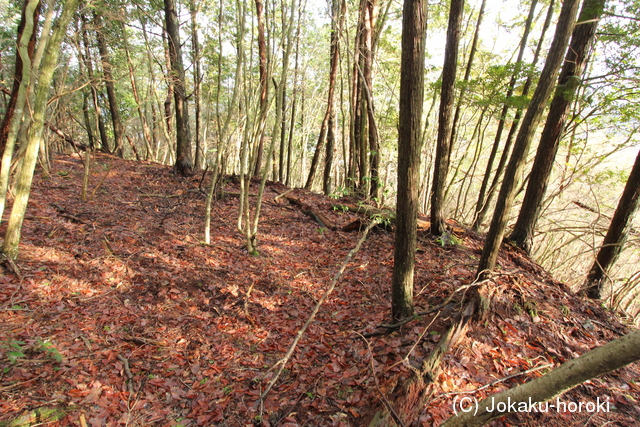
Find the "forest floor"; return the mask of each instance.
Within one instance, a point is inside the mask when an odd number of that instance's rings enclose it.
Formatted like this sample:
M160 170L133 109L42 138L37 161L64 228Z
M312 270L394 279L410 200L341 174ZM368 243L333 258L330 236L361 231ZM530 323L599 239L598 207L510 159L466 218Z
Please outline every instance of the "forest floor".
M259 398L297 334L357 240L360 233L325 230L284 198L274 199L287 188L279 184L267 184L259 230L259 256L250 256L236 227L238 210L237 181L230 177L224 186L228 194L212 205L212 245L203 245L204 195L198 190L202 172L188 180L174 175L170 167L122 160L98 153L94 160L87 203L80 200L83 166L78 156L55 156L49 176L37 171L23 232L20 254L15 263L19 274L6 262L0 281L0 423L23 418L35 426L363 426L388 401L397 385L406 380L436 345L458 307L460 292L445 309L416 319L392 334L363 338L389 320L394 234L381 229L371 233L306 331L272 390L260 404ZM629 332L629 326L601 307L577 297L520 252L505 246L500 253L498 274L491 285L492 308L486 321L472 324L464 338L444 358L439 375L430 386L430 400L411 425L433 426L450 417L463 398L479 399L540 376L555 366ZM511 415L493 425L545 426L633 426L640 420L640 368L637 364L586 383L560 397L567 410ZM427 310L445 301L457 288L472 281L482 246L482 237L457 229L457 243L445 247L425 233L420 233L415 284L415 311ZM332 209L333 199L298 189L289 193L341 225L357 219L359 215ZM608 411L593 411L595 404L607 401ZM0 227L3 236L10 206Z

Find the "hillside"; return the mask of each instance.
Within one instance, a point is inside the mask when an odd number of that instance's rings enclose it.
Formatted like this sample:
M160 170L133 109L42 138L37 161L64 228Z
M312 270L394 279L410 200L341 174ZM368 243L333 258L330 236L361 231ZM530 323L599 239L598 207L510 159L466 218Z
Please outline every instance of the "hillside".
M255 404L296 335L359 237L358 233L326 230L278 195L287 189L280 184L270 184L265 193L259 238L260 257L248 256L237 228L238 184L232 177L226 180L228 195L213 204L212 246L203 245L204 195L198 191L201 174L187 180L173 175L169 166L125 161L99 153L95 158L89 188L94 194L89 202L80 201L83 167L79 157L56 156L49 177L37 171L16 271L5 264L0 286L0 422L33 415L35 407L53 410L27 425L70 426L304 426L366 426L375 412L398 397L392 392L432 350L449 324L460 294L444 310L415 319L393 334L364 337L389 320L393 233L379 229L370 235L309 328L262 406ZM464 339L444 359L442 371L429 391L432 398L415 425L438 425L451 414L460 396L485 397L545 373L550 368L622 335L629 329L607 310L580 299L520 253L506 246L499 257L500 269L492 287L492 309L486 322L472 325ZM561 398L564 402L610 401L610 411L511 415L493 425L546 426L633 426L640 417L640 366L634 365L578 387ZM482 246L482 237L459 230L457 245L444 247L424 233L419 236L415 295L416 311L425 311L443 302L460 286L471 282ZM333 200L298 189L289 193L341 225L359 218L357 214L332 210Z

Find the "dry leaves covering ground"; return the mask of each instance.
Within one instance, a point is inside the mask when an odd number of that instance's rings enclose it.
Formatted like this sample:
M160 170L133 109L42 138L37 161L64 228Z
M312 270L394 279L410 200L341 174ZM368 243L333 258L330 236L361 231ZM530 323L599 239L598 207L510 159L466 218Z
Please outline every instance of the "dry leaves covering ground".
M17 276L7 264L0 280L0 422L32 417L32 425L67 426L363 426L382 405L380 395L393 404L393 390L406 379L435 346L458 306L454 303L441 312L417 319L393 334L364 339L361 335L388 321L394 234L380 229L368 238L299 344L274 388L260 404L259 395L348 252L354 247L359 234L325 230L277 195L287 189L278 184L269 185L265 194L259 239L260 257L248 256L236 227L238 198L230 194L213 205L212 246L203 245L204 195L198 191L201 174L187 180L173 175L167 166L125 161L99 154L94 159L87 203L80 200L83 166L78 156L56 156L49 177L38 170L24 228ZM492 285L493 311L486 322L474 325L462 342L445 357L442 370L429 391L433 398L413 425L436 426L453 413L452 405L464 395L479 399L547 372L536 368L573 358L624 333L628 329L603 309L583 303L523 256L507 248L500 259L501 273ZM494 423L498 425L550 426L587 425L631 426L640 419L638 369L637 365L582 385L562 398L567 402L595 402L597 398L609 400L611 412L519 414ZM420 237L415 291L417 311L442 303L456 288L471 281L482 243L479 237L465 232L456 246L444 247L426 235ZM330 198L296 189L291 193L342 225L358 218L355 214L332 211ZM238 191L237 181L229 177L224 188L231 193ZM6 214L0 233L6 229Z

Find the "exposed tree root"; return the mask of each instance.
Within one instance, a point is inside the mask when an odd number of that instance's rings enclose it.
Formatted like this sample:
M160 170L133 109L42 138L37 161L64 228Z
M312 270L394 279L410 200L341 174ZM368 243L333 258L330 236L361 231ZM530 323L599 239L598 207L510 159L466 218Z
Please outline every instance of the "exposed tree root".
M397 387L394 393L397 397L395 401L396 414L391 414L387 406L376 414L368 427L380 427L390 425L395 422L396 417L400 417L402 424L410 425L418 419L424 407L430 398L433 392L430 386L436 380L442 359L447 352L456 345L465 334L474 316L485 313L484 307L488 307L488 301L480 292L480 284L474 283L466 285L465 289L471 287L472 291L462 310L455 318L451 325L429 357L424 360L420 369L414 369L415 375ZM439 306L439 310L445 306Z

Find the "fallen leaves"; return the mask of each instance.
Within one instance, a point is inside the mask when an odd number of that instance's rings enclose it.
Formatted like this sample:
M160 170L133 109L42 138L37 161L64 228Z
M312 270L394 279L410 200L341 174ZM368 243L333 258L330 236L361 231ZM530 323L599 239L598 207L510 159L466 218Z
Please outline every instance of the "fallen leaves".
M50 406L67 408L64 417L48 424L54 426L134 426L363 425L380 403L374 380L374 371L384 396L391 396L396 384L411 374L411 364L419 365L446 330L448 316L442 316L423 334L432 317L416 320L392 335L369 338L370 350L356 332L371 331L388 320L394 235L383 230L371 235L321 308L262 406L256 404L265 386L274 375L276 362L281 359L359 235L325 230L281 199L273 201L277 193L267 188L259 237L261 257L248 257L235 227L237 198L220 199L213 205L212 246L201 245L204 198L192 190L198 183L173 176L169 168L150 164L126 162L99 153L96 157L99 173L91 177L90 190L98 188L94 198L84 203L79 200L83 169L78 159L60 156L51 163L54 171L62 165L66 175L36 176L18 262L22 280L9 272L0 279L0 420L12 419L27 409ZM437 424L451 414L451 393L475 390L500 378L581 352L612 337L611 330L595 325L594 331L586 331L578 300L550 284L519 286L506 279L497 285L494 311L500 315L471 329L466 340L447 357L432 400L419 418L423 426ZM416 311L424 311L443 302L455 289L470 281L474 269L469 267L482 242L470 236L462 236L462 247L445 250L421 236L416 275ZM340 226L356 220L357 214L330 210L330 203L320 195L293 189L290 193ZM518 313L512 301L535 301L540 322L534 323L527 312ZM533 372L481 391L479 397L540 374ZM37 341L50 342L63 358L58 362L34 345ZM614 386L620 389L629 382L621 378L591 386L599 391ZM23 355L11 363L6 356L13 343ZM640 389L631 383L624 391L638 400ZM238 191L232 179L227 189ZM559 312L564 305L572 316ZM518 283L526 284L526 271Z

